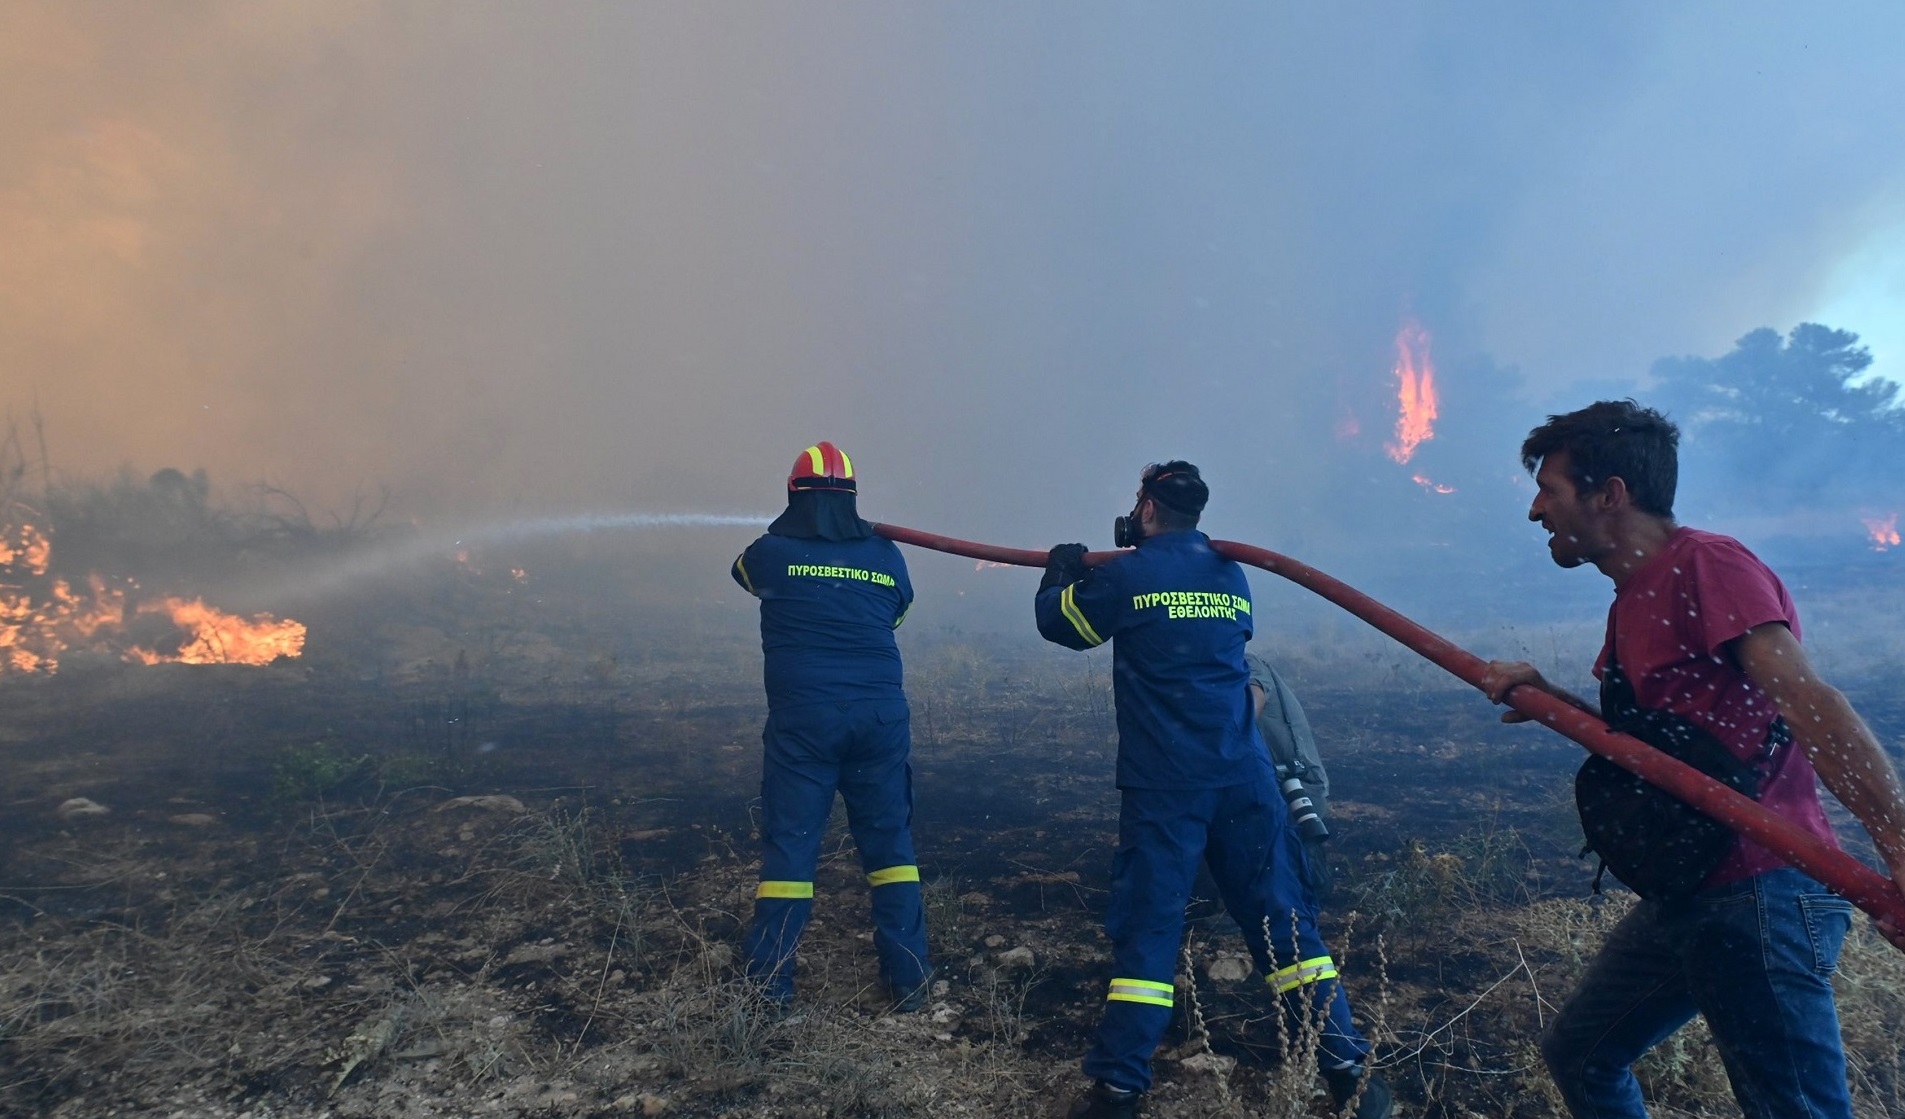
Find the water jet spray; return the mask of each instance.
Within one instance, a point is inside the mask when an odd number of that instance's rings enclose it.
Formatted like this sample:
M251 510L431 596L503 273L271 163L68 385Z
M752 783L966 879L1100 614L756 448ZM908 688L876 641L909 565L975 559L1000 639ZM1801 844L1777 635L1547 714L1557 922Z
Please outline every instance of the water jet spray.
M1876 918L1887 917L1905 927L1905 894L1888 878L1784 820L1752 800L1637 739L1610 729L1602 720L1532 686L1521 685L1508 692L1505 704L1672 794L1784 858ZM1225 558L1281 576L1335 604L1478 690L1487 667L1485 661L1378 601L1319 570L1268 549L1229 541L1211 540L1211 548ZM1048 553L976 543L877 522L873 531L889 540L988 562L1030 567L1045 567ZM1122 551L1088 552L1084 562L1094 567L1117 558Z
M457 552L461 548L537 538L609 531L686 527L766 526L774 517L768 514L665 513L618 513L614 514L582 514L489 524L427 533L387 545L355 551L340 560L327 562L278 578L268 585L246 588L249 596L274 603L306 601L334 593L348 586L396 569Z

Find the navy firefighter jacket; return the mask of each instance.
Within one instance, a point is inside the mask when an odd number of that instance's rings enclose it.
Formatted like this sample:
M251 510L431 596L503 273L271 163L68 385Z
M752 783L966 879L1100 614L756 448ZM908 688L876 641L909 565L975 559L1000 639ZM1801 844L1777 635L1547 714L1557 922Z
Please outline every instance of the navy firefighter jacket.
M1113 639L1113 679L1119 737L1117 784L1119 788L1215 788L1245 783L1270 765L1267 750L1256 728L1243 655L1253 630L1249 585L1240 566L1212 551L1203 532L1185 531L1145 538L1132 553L1092 569L1079 583L1041 590L1036 601L1038 627L1048 641L1083 650Z
M764 534L735 560L731 573L736 582L759 599L765 687L770 710L822 701L904 699L901 660L894 634L914 599L906 567L896 544L878 537L839 541Z

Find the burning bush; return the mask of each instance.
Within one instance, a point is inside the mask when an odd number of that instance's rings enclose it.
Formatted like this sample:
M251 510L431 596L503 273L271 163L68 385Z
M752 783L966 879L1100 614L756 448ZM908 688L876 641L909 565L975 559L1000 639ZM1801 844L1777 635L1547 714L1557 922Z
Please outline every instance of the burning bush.
M126 571L173 573L213 552L232 555L244 547L231 519L207 507L205 478L163 469L142 488L122 477L110 487L52 488L32 503L21 496L20 471L14 471L0 500L0 675L57 671L62 658L81 651L129 663L260 664L301 654L306 633L303 623L262 613L247 617L220 610L197 597L149 592Z

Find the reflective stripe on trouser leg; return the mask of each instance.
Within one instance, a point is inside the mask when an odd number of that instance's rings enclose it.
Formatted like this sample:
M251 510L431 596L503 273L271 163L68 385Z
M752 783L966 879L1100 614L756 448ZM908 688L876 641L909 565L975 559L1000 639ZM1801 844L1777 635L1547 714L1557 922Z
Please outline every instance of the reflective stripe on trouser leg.
M1267 981L1278 994L1284 994L1299 987L1338 977L1338 972L1330 956L1323 956L1301 961L1295 965L1277 970L1267 977Z
M761 811L762 861L753 918L743 943L747 974L764 983L771 997L785 999L793 997L797 946L812 909L813 883L821 843L838 779L837 756L842 748L840 727L799 710L792 713L771 711L762 735L764 744Z
M854 702L846 713L852 725L852 738L841 768L839 785L849 824L869 884L873 939L881 977L896 990L912 990L930 973L924 906L917 860L911 836L910 716L904 700Z
M1122 1001L1141 1003L1169 1008L1173 1005L1174 989L1171 983L1125 978L1114 978L1108 987L1107 1002Z
M1322 1068L1339 1068L1362 1061L1372 1048L1352 1023L1349 1000L1334 966L1327 957L1319 957L1273 972L1267 977L1268 985L1282 1001L1286 1012L1295 1023L1316 1023L1319 1028L1317 1059Z
M1362 1060L1371 1048L1352 1023L1349 1002L1317 927L1318 906L1304 869L1304 850L1273 777L1266 771L1249 783L1223 790L1211 827L1208 864L1229 913L1242 930L1255 963L1292 1016L1320 1023L1318 1062L1329 1068Z
M757 886L756 899L774 898L781 899L812 899L814 895L814 886L812 882L762 881Z
M1171 982L1176 973L1183 928L1183 915L1203 854L1211 791L1127 789L1122 793L1117 850L1113 862L1105 928L1113 947L1112 982L1093 1043L1082 1065L1086 1075L1124 1089L1148 1090L1152 1083L1151 1058L1172 1017Z
M885 868L867 873L868 886L877 887L899 883L918 883L920 878L917 866L908 865Z

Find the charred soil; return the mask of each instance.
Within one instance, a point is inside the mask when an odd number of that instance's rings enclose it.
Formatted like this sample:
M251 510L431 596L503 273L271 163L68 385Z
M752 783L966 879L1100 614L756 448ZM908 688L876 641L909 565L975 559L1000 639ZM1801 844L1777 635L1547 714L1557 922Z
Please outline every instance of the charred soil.
M1076 1070L1101 1005L1110 956L1100 926L1118 804L1110 777L1115 735L1105 660L943 634L909 636L918 839L940 981L920 1012L897 1014L876 978L859 865L839 819L827 848L794 1011L777 1014L737 978L736 949L752 903L761 702L747 627L618 630L573 626L478 588L446 606L314 625L306 658L265 667L70 665L58 675L0 679L0 939L0 1114L55 1116L1024 1116L1054 1113L1083 1082ZM1579 751L1559 738L1499 724L1472 692L1374 684L1303 689L1333 778L1335 882L1325 929L1406 1116L1557 1115L1534 1042L1626 897L1592 898L1567 792ZM1204 887L1192 910L1180 1007L1146 1114L1156 1117L1325 1115L1328 1100L1243 959L1242 941ZM1842 969L1843 1006L1862 1115L1896 1114L1905 1104L1897 1037L1905 1019L1902 960L1861 930ZM1720 1062L1696 1026L1648 1058L1645 1081L1658 1115L1732 1115ZM1888 743L1905 734L1896 706L1873 717Z

